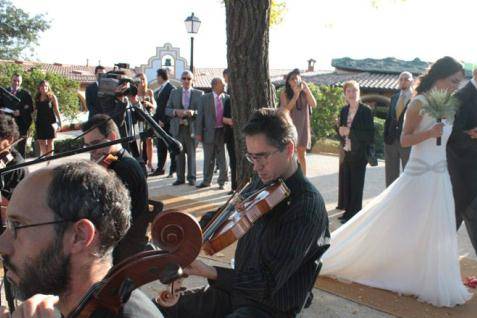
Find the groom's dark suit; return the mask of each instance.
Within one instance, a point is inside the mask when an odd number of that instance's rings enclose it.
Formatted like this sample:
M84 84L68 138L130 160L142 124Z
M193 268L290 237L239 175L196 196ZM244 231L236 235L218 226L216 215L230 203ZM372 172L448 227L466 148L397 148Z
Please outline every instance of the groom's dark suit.
M472 139L465 131L472 129L477 127L477 89L471 81L455 94L461 105L454 122L453 131L449 139L447 146L447 155L449 171L452 182L455 201L457 229L464 220L472 243L477 253L477 139Z

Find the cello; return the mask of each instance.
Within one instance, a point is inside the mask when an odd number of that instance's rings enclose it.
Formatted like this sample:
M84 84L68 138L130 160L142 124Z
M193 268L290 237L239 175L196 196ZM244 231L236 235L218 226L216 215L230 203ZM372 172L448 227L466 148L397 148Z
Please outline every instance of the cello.
M124 304L129 298L133 290L145 284L158 279L164 284L168 284L182 276L182 268L191 263L199 254L202 242L202 234L199 224L190 216L184 213L169 210L162 213L155 219L151 227L152 241L163 250L144 251L124 260L112 268L103 280L93 286L67 318L89 318L97 309L105 309L117 315Z

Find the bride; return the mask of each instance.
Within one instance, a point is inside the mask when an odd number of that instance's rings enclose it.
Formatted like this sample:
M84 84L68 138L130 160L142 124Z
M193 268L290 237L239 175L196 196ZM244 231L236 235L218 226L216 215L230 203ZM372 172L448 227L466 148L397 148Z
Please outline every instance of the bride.
M403 146L412 146L410 158L403 174L394 183L378 196L348 222L332 233L330 249L324 254L321 275L335 277L369 286L417 296L419 300L438 306L450 307L465 303L472 295L462 283L459 265L453 195L446 160L446 143L452 128L449 122L438 123L432 118L420 112L420 108L426 101L426 93L435 88L453 92L462 80L464 72L460 63L450 57L443 57L434 63L427 73L423 76L416 90L418 95L410 102L406 114L401 141ZM436 146L436 139L440 135L442 139L442 146Z

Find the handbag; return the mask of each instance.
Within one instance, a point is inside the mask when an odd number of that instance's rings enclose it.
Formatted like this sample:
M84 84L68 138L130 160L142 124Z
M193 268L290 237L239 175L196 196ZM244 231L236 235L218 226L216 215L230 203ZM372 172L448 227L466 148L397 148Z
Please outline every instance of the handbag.
M366 156L368 164L373 167L378 165L374 144L368 144L366 150Z

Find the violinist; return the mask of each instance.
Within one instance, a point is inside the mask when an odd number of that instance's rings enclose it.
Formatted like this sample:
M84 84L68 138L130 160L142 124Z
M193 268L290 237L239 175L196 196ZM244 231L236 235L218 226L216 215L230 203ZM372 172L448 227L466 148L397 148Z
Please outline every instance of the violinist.
M208 279L209 286L185 292L176 305L168 308L157 305L165 317L278 317L295 317L304 305L308 295L314 284L319 267L320 258L329 246L328 220L324 202L319 192L303 174L297 162L295 151L297 133L288 115L275 109L263 108L254 112L242 131L245 135L247 151L246 158L250 161L256 174L249 187L242 191L244 197L272 181L282 178L291 191L290 196L256 221L251 228L238 242L235 254L235 268L231 269L207 265L198 259L184 269L184 274L204 277Z
M7 271L7 278L12 284L13 293L18 300L28 300L14 310L11 316L5 307L0 308L0 317L58 317L57 310L66 318L83 301L91 287L103 279L112 266L112 251L114 246L125 234L130 224L130 200L127 189L117 177L96 164L88 161L78 161L38 170L25 178L15 189L7 210L8 219L4 233L0 237L0 249ZM90 317L113 318L119 317L140 318L161 317L160 313L151 301L139 290L135 290L125 304L118 309L119 314L112 314L103 310L94 310Z
M24 159L18 151L11 146L19 137L19 133L17 125L14 119L10 116L4 114L0 114L0 168L8 167L20 163L24 162ZM1 180L1 194L3 199L9 200L13 191L16 186L25 176L29 171L25 168L21 168L6 173L0 176Z
M113 265L128 257L144 250L148 242L146 233L149 222L148 199L148 190L146 176L141 166L136 159L131 156L128 151L121 146L121 144L114 145L94 150L90 152L91 160L102 164L115 173L125 185L129 191L132 201L132 225L128 232L115 249L113 253ZM84 135L84 142L86 146L90 146L119 139L120 137L118 128L113 120L107 115L103 114L97 114L81 126L84 132L95 126L95 128Z

